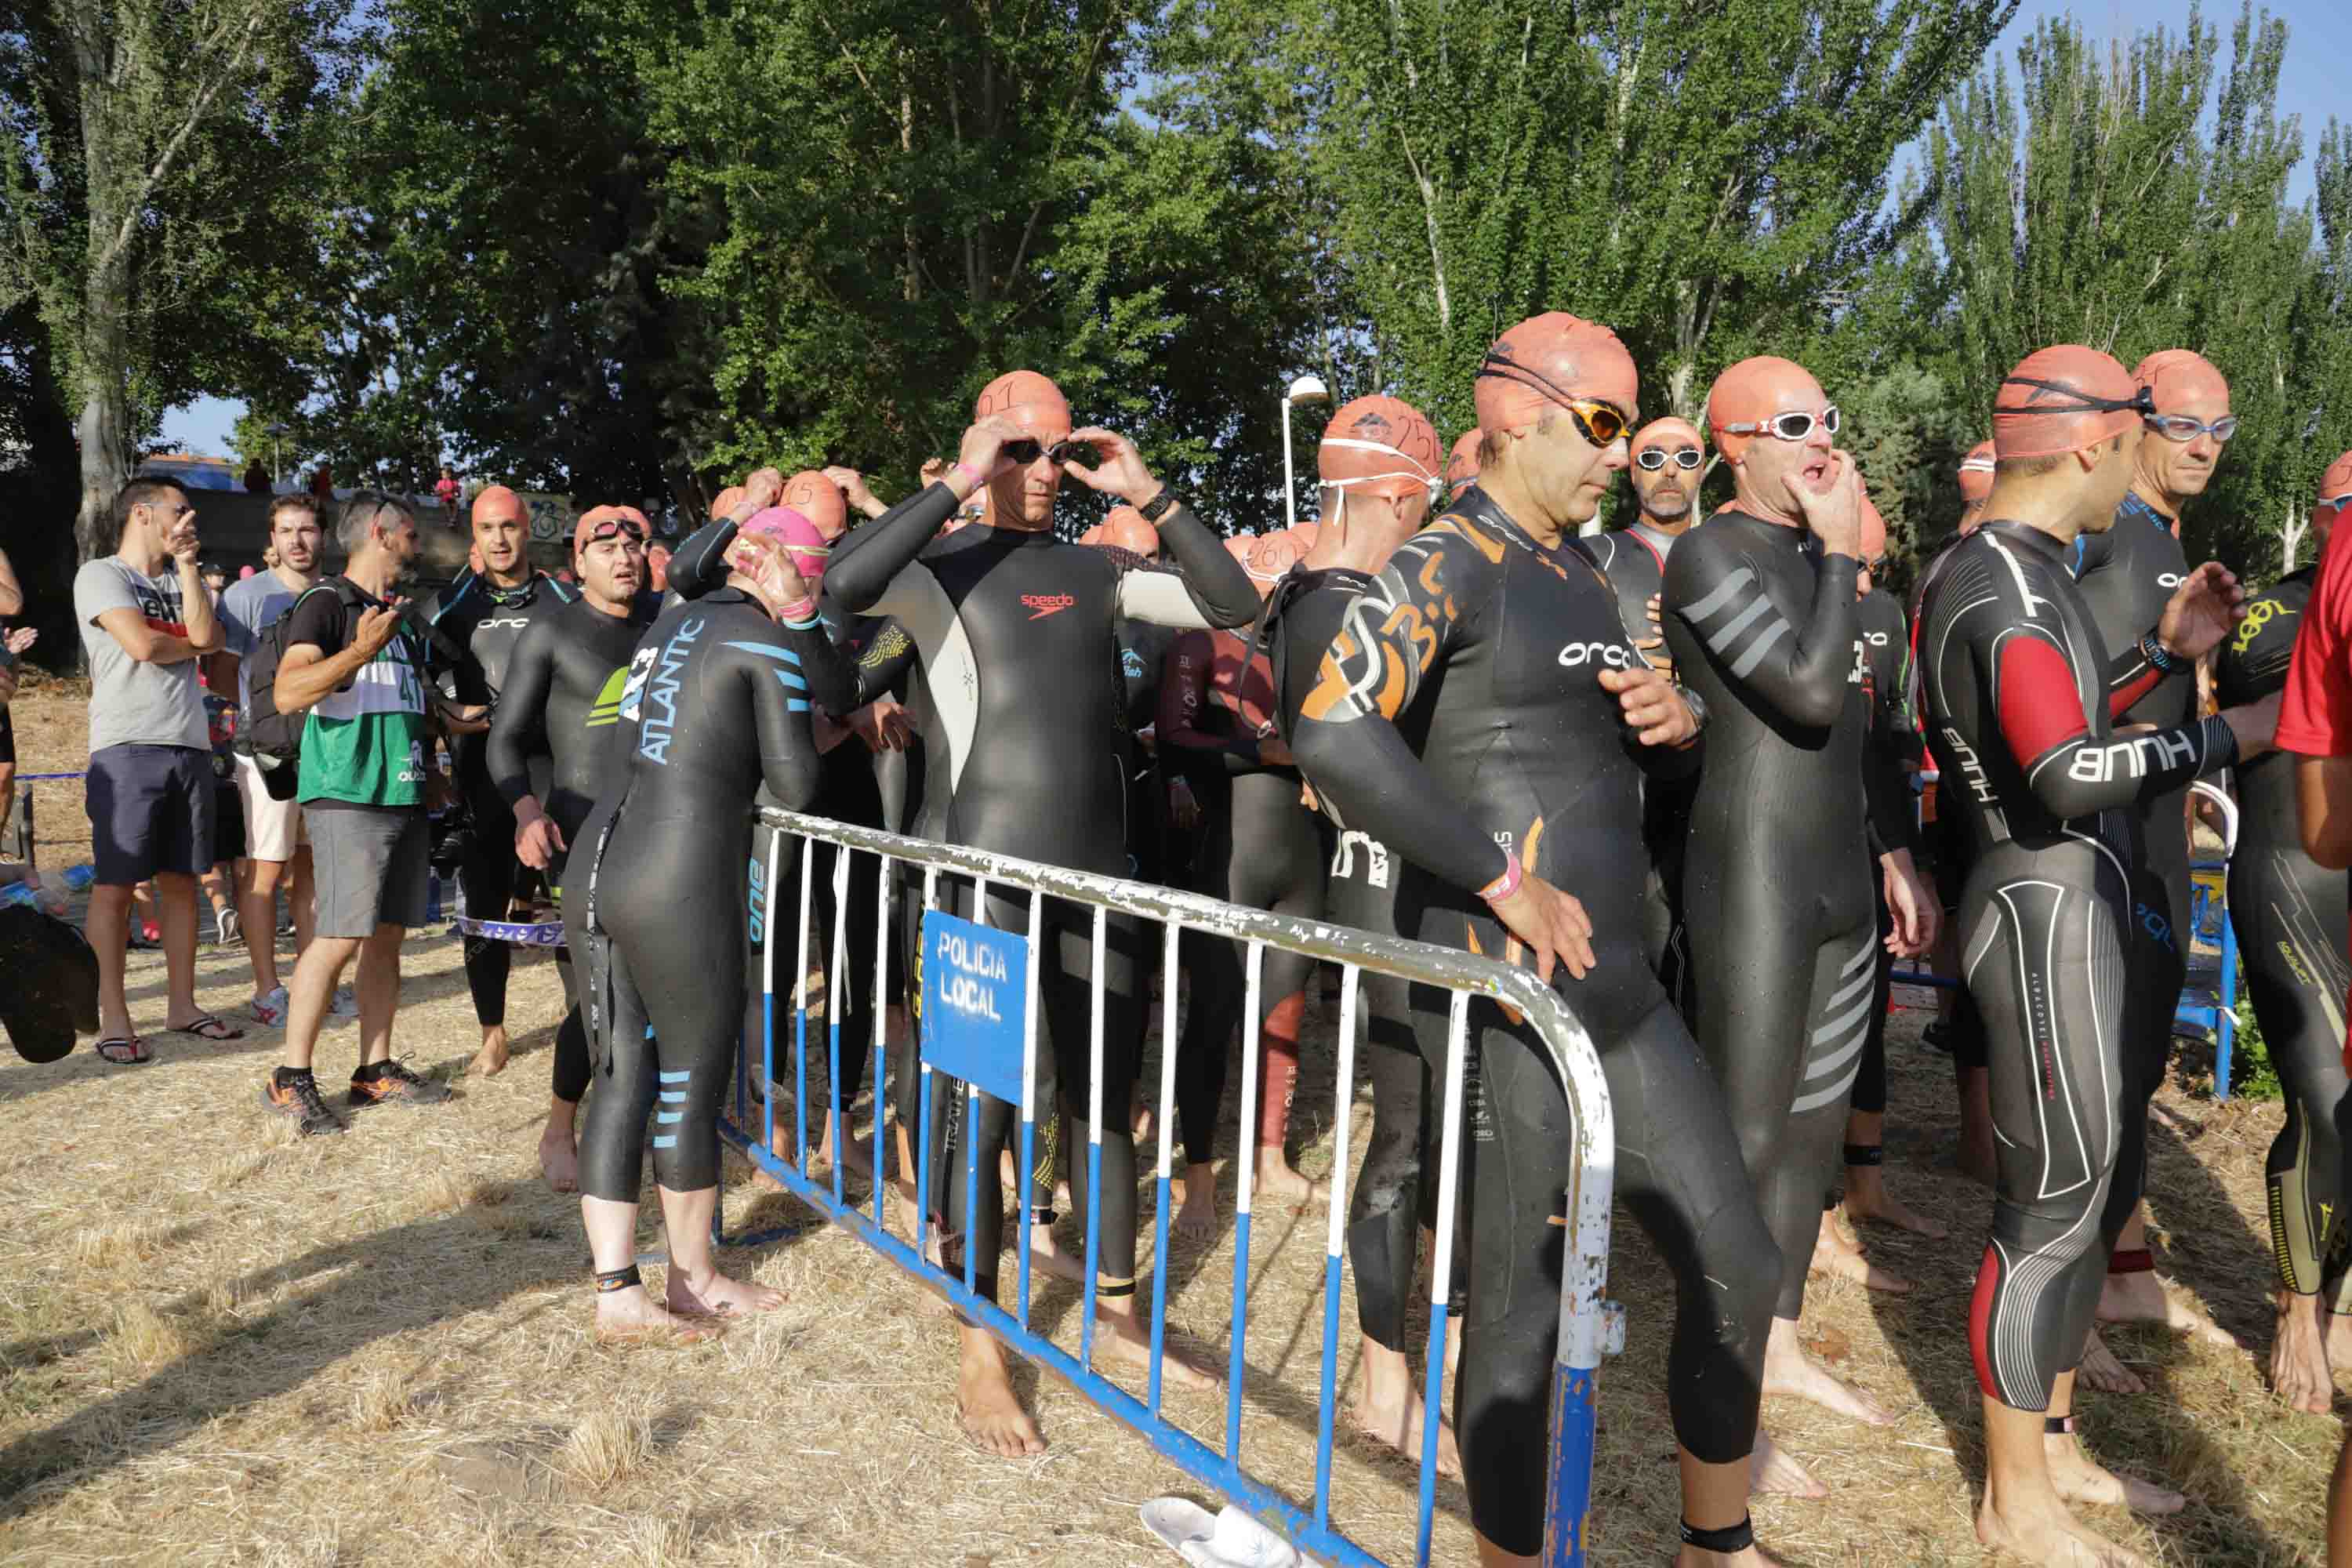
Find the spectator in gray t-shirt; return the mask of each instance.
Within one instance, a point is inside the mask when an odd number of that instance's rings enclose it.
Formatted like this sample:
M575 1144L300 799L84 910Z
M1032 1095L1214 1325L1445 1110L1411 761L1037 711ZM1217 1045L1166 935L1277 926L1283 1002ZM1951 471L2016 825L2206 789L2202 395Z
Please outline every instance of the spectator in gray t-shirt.
M122 981L127 919L136 884L152 879L169 972L166 1028L212 1040L238 1039L242 1032L198 1010L194 991L196 879L211 868L215 787L208 730L194 658L220 649L222 637L211 598L200 578L195 510L182 488L170 480L140 479L126 486L114 506L119 542L115 553L84 563L74 582L75 612L92 676L87 805L93 829L94 880L86 932L100 965L100 1058L120 1066L146 1061L152 1054L131 1026Z

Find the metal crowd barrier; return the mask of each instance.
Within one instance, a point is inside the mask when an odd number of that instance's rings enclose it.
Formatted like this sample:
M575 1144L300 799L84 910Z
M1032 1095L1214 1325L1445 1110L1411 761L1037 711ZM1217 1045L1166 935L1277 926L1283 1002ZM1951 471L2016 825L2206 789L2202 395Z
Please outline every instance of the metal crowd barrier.
M1369 970L1451 992L1436 1242L1431 1289L1415 1562L1429 1562L1457 1185L1469 1008L1475 996L1508 1005L1533 1022L1568 1099L1579 1155L1569 1214L1543 1563L1559 1568L1585 1563L1598 1364L1620 1320L1604 1302L1613 1163L1613 1123L1605 1083L1591 1039L1557 994L1530 972L1459 952L1237 907L1187 893L768 809L758 814L765 837L750 868L750 923L764 941L762 1038L747 1038L731 1112L721 1119L720 1136L799 1198L941 1294L1014 1351L1056 1373L1189 1474L1318 1558L1362 1568L1384 1566L1330 1518L1331 1472L1341 1340L1340 1272L1347 1205L1360 974ZM1094 962L1087 1174L1098 1176L1102 1117L1129 1110L1103 1105L1105 921L1114 911L1161 925L1162 1026L1148 1391L1141 1400L1094 1370L1095 1282L1101 1204L1088 1205L1079 1352L1074 1357L1031 1326L1029 1190L1039 1116L1056 1112L1034 1102L1039 944L1047 898L1091 909ZM1244 1467L1240 1441L1244 1384L1261 963L1266 948L1306 953L1343 966L1313 1496L1303 1502ZM1231 1359L1222 1452L1162 1415L1180 934L1183 928L1247 944ZM1011 1311L977 1295L970 1247L958 1273L928 1261L931 1087L950 1059L992 1080L999 1099L1019 1103L1018 1289ZM833 923L825 1022L830 1106L843 1144L851 1135L841 1116L856 1086L845 1082L840 998L846 984L850 878L872 874L877 889L868 1065L850 1065L873 1089L873 1196L869 1213L846 1200L839 1150L827 1184L807 1178L809 1014L798 994L810 973L814 860L809 842L833 844ZM916 1235L894 1235L885 1215L886 1036L894 892L903 866L920 869L922 893L921 1120ZM943 997L955 958L995 954L952 975L967 1016L1018 1030L1016 1077L980 1067ZM1027 933L961 921L939 907L941 873L972 881L971 910L984 921L990 888L1027 893ZM789 837L800 840L796 963L783 980L793 1039L777 1040L778 952L788 945L776 921ZM778 1090L788 1065L795 1084L792 1162L775 1156ZM968 1194L977 1181L977 1138L962 1139ZM756 1061L765 1085L755 1104L747 1080ZM965 1078L968 1110L977 1112L982 1088Z

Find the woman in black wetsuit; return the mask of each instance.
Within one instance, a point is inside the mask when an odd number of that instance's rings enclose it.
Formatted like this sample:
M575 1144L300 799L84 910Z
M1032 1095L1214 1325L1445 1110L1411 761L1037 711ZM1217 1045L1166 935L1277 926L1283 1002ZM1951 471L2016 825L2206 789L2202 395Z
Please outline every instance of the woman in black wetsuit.
M1811 374L1786 360L1759 357L1731 367L1710 392L1707 423L1735 474L1736 501L1681 540L1668 562L1662 613L1676 674L1706 700L1710 718L1706 765L1692 809L1681 891L1693 964L1694 1030L1723 1091L1782 1260L1765 1384L1878 1425L1893 1417L1805 1358L1796 1338L1806 1275L1867 1029L1879 948L1862 751L1867 726L1856 589L1860 483L1850 459L1831 446L1838 416ZM1916 885L1888 871L1889 902L1907 942L1932 916Z
M1761 1220L1722 1098L1649 963L1645 948L1640 778L1690 768L1696 715L1634 650L1608 584L1568 541L1623 466L1637 384L1631 358L1612 332L1561 313L1521 322L1488 351L1475 389L1483 444L1480 485L1396 552L1323 658L1292 737L1302 773L1342 827L1370 833L1397 858L1401 934L1515 962L1528 951L1593 1037L1608 1081L1617 1132L1617 1194L1663 1252L1679 1287L1666 1392L1681 1456L1684 1568L1763 1563L1746 1518L1764 1339L1780 1259ZM1572 1143L1566 1097L1541 1044L1500 1008L1478 1002L1469 1010L1483 1083L1466 1146L1470 1281L1454 1418L1482 1563L1530 1561L1543 1544L1546 1458ZM1423 1051L1444 1060L1445 1015L1415 1012Z
M619 712L636 733L627 769L582 830L587 869L567 903L568 936L584 952L593 1068L604 1081L590 1103L579 1152L583 1217L594 1258L600 1335L618 1336L677 1330L681 1318L772 1309L779 1293L719 1273L708 1239L717 1178L717 1116L743 1027L746 938L758 939L765 861L753 854L752 799L763 783L784 805L805 806L817 790L818 761L810 731L811 705L843 712L855 706L856 668L825 634L806 589L780 550L755 535L728 546L728 585L666 611L647 635L628 676ZM652 1147L670 1248L666 1310L646 1297L632 1258L647 1114L656 1115Z
M2346 1162L2352 1127L2352 1090L2344 1062L2346 998L2351 988L2345 876L2318 867L2303 848L2297 820L2294 759L2268 752L2235 771L2241 826L2229 873L2229 909L2257 1022L2284 1089L2285 1120L2265 1162L2272 1240L2278 1268L2277 1330L2269 1367L2274 1390L2294 1408L2325 1415L2333 1397L2328 1321L2352 1310L2340 1247L2344 1207L2352 1190ZM2225 709L2282 691L2317 571L2316 564L2292 573L2248 601L2245 618L2217 654L2215 696ZM2316 562L2338 518L2326 498L2352 489L2352 453L2330 468L2311 514Z

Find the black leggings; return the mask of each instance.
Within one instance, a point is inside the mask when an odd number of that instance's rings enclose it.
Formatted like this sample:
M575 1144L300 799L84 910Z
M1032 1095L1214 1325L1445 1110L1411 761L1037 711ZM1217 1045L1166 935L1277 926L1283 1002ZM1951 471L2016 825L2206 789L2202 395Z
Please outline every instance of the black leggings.
M2284 1089L2285 1120L2265 1162L2272 1237L2282 1286L2301 1295L2340 1291L2343 1282L2329 1267L2352 1178L2345 1160L2352 1145L2352 1090L2344 1064L2345 999L2352 985L2352 967L2347 964L2347 887L2344 873L2322 871L2294 842L2265 844L2242 841L2229 875L2229 905L2254 1011L2273 1065Z
M586 916L597 931L587 938L588 984L599 1075L605 1080L590 1100L580 1144L581 1191L588 1196L628 1204L639 1199L647 1114L656 1116L652 1142L656 1183L675 1193L717 1184L717 1121L733 1068L743 1021L745 874L750 833L690 817L646 818L624 806L588 879Z
M1092 910L1047 899L1038 957L1037 1118L1039 1140L1032 1193L1033 1206L1052 1197L1051 1140L1057 1101L1066 1108L1071 1137L1066 1169L1076 1217L1083 1227L1092 1201L1087 1165L1093 974ZM1142 1045L1149 941L1142 921L1111 913L1106 928L1099 1244L1099 1279L1115 1287L1130 1287L1135 1275L1137 1214L1136 1161L1130 1110ZM982 1293L994 1300L997 1261L1003 1247L1003 1199L998 1161L1001 1151L1017 1147L1019 1106L982 1094L977 1119L978 1206L968 1214L961 1085L936 1074L931 1177L934 1212L945 1212L950 1233L965 1237ZM987 924L1025 933L1028 929L1028 896L990 892ZM943 901L960 913L971 908L970 885L942 888Z
M1510 1025L1492 1004L1480 1001L1470 1009L1481 1074L1464 1171L1469 1210L1469 1280L1455 1417L1475 1529L1506 1552L1532 1555L1540 1549L1565 1241L1575 1145L1565 1096L1544 1049L1524 1025ZM1676 1440L1703 1463L1743 1461L1754 1447L1762 1363L1781 1258L1758 1209L1725 1102L1679 1016L1662 1002L1601 1054L1617 1128L1615 1194L1675 1272L1678 1302L1669 1356L1667 1398ZM1416 1023L1433 1066L1443 1061L1444 1014L1420 1013Z
M2130 920L2122 942L2128 973L2122 1035L2123 1073L2130 1097L2128 1114L2122 1120L2111 1203L2117 1210L2116 1233L2138 1202L2145 1185L2147 1108L2163 1081L2170 1058L2174 1023L2186 977L2189 937L2189 858L2182 791L2157 801L2141 820L2145 856L2130 875Z
M1301 919L1319 919L1325 910L1326 850L1315 819L1301 806L1297 777L1279 771L1242 774L1232 779L1231 800L1208 816L1197 867L1196 891L1212 899ZM1186 1161L1195 1165L1210 1163L1227 1076L1229 1047L1247 1003L1244 949L1234 942L1188 930L1182 934L1181 961L1189 978L1190 1005L1179 1042L1175 1096ZM1296 1027L1283 1004L1303 994L1315 963L1306 954L1268 948L1262 957L1260 999L1265 1017L1292 1024L1286 1038L1268 1030L1262 1035L1268 1063L1260 1077L1264 1114L1257 1136L1279 1142L1297 1060Z
M2145 1115L2134 1076L2125 1071L2126 986L2140 984L2140 970L2126 968L2125 921L2131 907L2126 880L2105 849L2078 838L1996 846L1974 867L1961 907L1959 931L1962 975L1985 1027L1997 1163L1995 1217L1971 1306L1970 1343L1982 1391L2015 1410L2046 1410L2055 1377L2078 1364L2105 1276L2107 1254L2137 1194L2121 1180L2119 1160L2128 1125Z
M1417 1229L1436 1226L1439 1167L1435 1121L1442 1112L1442 1086L1413 1039L1406 981L1367 973L1360 974L1359 1004L1367 1013L1363 1045L1358 1053L1373 1087L1370 1127L1349 1208L1346 1247L1355 1279L1360 1328L1364 1335L1388 1350L1403 1352L1417 1258Z
M1894 956L1885 944L1894 927L1882 889L1878 899L1876 926L1879 941L1875 952L1875 979L1860 1066L1852 1089L1850 1111L1868 1114L1885 1112L1887 1092L1885 1047Z
M493 792L483 792L487 797L468 797L471 829L469 847L458 870L468 917L476 920L506 921L520 868L513 851L516 825L510 808ZM492 938L468 934L462 939L463 966L479 1026L488 1028L504 1025L511 957L510 945Z

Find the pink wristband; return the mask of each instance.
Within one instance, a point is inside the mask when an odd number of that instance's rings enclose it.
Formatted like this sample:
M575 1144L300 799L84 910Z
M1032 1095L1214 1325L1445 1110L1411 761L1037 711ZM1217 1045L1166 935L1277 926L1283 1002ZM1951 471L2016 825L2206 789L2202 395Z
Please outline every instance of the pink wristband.
M969 477L971 489L976 490L985 483L985 476L970 465L959 460L951 466L950 472L955 473L959 472Z
M1501 875L1478 890L1478 896L1491 905L1509 898L1518 889L1523 879L1524 868L1515 851L1507 851L1507 868Z
M816 615L817 600L812 595L778 607L777 616L780 620L789 623L803 623L814 618Z

